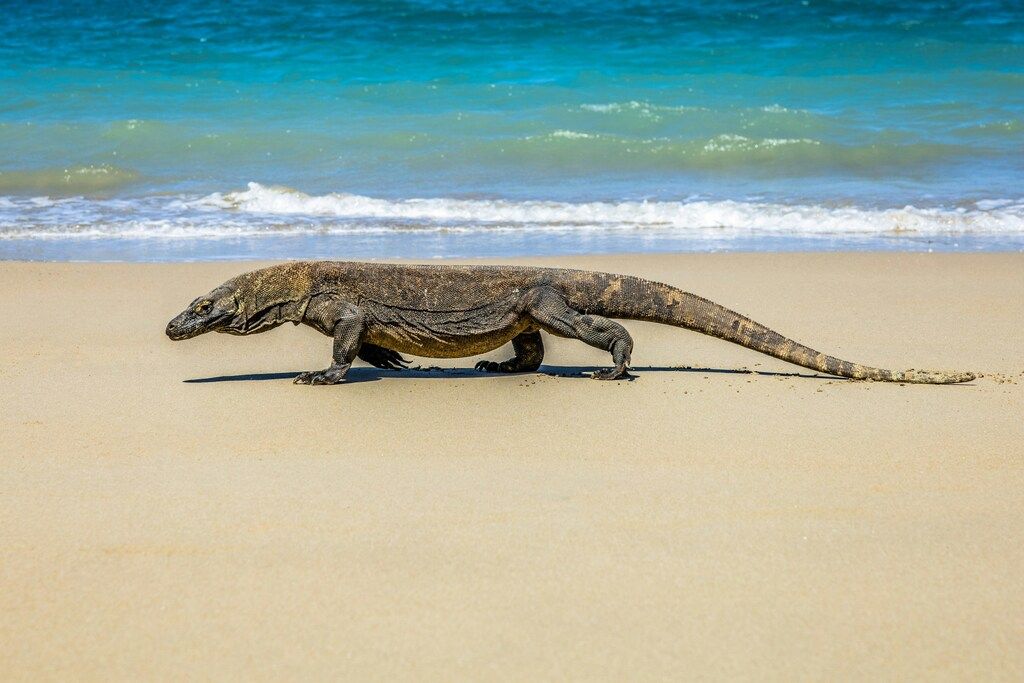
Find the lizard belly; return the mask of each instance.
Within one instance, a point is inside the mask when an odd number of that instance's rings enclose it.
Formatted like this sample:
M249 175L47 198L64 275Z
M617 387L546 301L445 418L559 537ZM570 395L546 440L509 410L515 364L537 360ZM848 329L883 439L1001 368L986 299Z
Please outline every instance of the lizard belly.
M521 330L515 329L497 330L468 335L455 335L437 334L430 337L412 337L395 333L391 328L372 329L367 336L367 341L400 353L424 357L443 358L455 358L483 354L498 348L510 342Z
M446 358L464 357L489 352L509 342L529 326L529 320L521 314L514 302L507 299L466 309L441 311L419 310L375 302L364 301L360 304L369 314L366 341L402 353L427 357Z

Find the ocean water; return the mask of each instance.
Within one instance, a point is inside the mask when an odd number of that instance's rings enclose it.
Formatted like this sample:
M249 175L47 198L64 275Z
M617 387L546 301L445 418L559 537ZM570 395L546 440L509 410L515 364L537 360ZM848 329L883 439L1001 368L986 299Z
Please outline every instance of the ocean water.
M645 1L473 2L219 2L184 0L141 3L39 1L6 5L0 16L0 258L131 260L278 257L414 257L676 250L789 249L1021 250L1024 244L1024 3L1015 1L951 2L722 1L713 3Z

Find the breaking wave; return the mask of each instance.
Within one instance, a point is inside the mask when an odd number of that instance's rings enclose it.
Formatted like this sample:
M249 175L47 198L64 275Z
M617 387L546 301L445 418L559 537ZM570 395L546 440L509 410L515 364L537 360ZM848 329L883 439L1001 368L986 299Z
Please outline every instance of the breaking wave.
M0 197L0 240L71 238L162 238L207 239L296 234L370 234L400 231L471 233L475 232L622 231L684 234L694 239L706 235L717 240L735 234L803 235L920 233L927 234L973 233L1011 235L1024 234L1024 199L986 199L957 206L881 208L691 198L683 201L566 202L444 198L388 199L341 193L311 195L295 190L252 182L245 190L197 196L149 196L131 199L48 198Z
M723 200L586 202L581 203L438 198L389 200L350 194L309 195L295 190L250 183L245 191L209 195L190 205L244 213L285 216L311 216L347 219L377 219L410 221L428 225L495 226L549 226L553 228L590 227L659 227L685 229L724 228L804 233L825 232L887 232L891 231L958 232L977 231L1024 232L1024 200L982 200L969 207L939 208L884 208L832 207Z

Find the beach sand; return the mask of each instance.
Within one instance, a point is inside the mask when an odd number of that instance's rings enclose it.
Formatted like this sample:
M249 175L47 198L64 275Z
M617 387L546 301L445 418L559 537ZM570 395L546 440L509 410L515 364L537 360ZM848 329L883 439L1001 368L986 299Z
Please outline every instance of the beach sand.
M172 344L163 325L193 298L254 264L100 264L0 263L3 362L0 366L0 677L5 680L394 679L620 680L740 677L750 679L1021 679L1024 665L1024 255L852 254L611 255L516 262L640 273L706 296L823 351L875 366L981 370L987 376L964 386L907 386L834 380L690 331L628 322L636 341L634 382L594 382L576 373L608 363L607 355L568 340L549 339L546 374L492 376L469 371L475 359L418 362L461 369L397 373L357 367L344 387L295 387L291 375L329 362L330 340L302 326L242 339L218 334Z

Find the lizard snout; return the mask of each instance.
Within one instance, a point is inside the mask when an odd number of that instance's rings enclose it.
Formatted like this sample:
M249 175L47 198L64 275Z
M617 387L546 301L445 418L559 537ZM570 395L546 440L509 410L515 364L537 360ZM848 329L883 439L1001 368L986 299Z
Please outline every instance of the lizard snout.
M202 320L193 315L189 312L185 312L173 318L167 325L164 333L171 339L176 341L187 339L198 335L205 331Z

